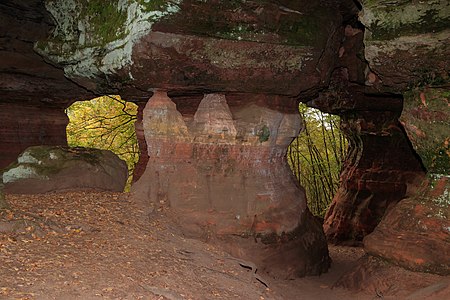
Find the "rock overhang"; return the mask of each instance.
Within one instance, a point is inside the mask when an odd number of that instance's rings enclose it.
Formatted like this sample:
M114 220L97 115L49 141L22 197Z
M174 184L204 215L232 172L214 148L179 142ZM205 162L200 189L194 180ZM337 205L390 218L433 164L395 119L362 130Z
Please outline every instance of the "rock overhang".
M204 1L187 0L167 1L112 1L102 5L102 1L66 0L61 2L45 1L46 8L53 16L56 26L51 36L36 43L34 49L49 61L64 68L65 76L95 93L119 93L127 98L148 98L154 87L189 92L195 91L244 92L276 94L295 96L303 93L313 94L319 89L325 87L333 65L328 63L334 60L341 35L342 16L335 1Z

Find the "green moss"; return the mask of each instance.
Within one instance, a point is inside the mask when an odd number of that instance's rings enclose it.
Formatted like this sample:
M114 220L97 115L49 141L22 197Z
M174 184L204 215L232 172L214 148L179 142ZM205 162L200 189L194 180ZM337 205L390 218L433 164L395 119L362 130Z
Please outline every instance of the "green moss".
M270 130L268 126L264 125L260 131L258 132L259 142L262 143L269 140L270 134Z
M397 1L393 2L384 0L372 0L368 1L363 1L364 13L363 22L371 33L371 37L366 37L373 40L387 40L403 36L421 34L433 32L438 32L447 29L450 21L450 10L447 1L439 0L426 3L417 3L411 0Z
M317 4L298 5L294 4L297 8L291 9L278 4L274 1L218 0L220 1L195 1L190 7L188 3L183 6L180 15L164 21L173 26L184 25L181 31L194 34L240 41L270 42L296 46L313 46L324 42L328 37L327 27L331 25L330 20L334 20L334 11L326 7L322 7ZM199 10L204 12L198 15Z
M125 28L127 17L127 11L119 8L116 3L110 1L96 0L82 0L82 7L80 17L87 19L90 27L87 30L91 44L98 44L98 42L105 44L123 37L127 33Z
M450 172L450 139L448 135L450 131L450 113L449 102L450 90L428 87L419 87L409 91L404 94L405 102L401 120L406 123L406 129L410 128L408 134L411 138L415 149L421 158L423 163L430 173L447 174Z
M376 40L387 40L409 35L422 34L430 32L441 31L447 29L450 21L450 18L437 20L438 10L428 10L425 15L420 17L415 23L403 24L400 26L387 26L383 24L376 23L368 28L372 33L371 39Z

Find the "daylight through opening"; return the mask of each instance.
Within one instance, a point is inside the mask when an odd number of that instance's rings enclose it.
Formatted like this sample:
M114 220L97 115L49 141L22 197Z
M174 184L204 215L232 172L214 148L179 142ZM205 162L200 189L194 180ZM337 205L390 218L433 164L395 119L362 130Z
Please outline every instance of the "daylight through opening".
M129 175L125 191L129 190L132 181L134 168L139 158L139 149L134 124L137 118L137 107L134 103L123 101L119 95L106 95L87 101L78 101L74 103L66 109L66 113L69 118L69 123L66 130L67 134L67 142L70 147L83 147L110 150L127 163Z
M299 112L304 122L304 128L297 138L295 138L289 147L287 152L287 156L289 164L300 185L305 188L309 210L316 216L323 218L339 186L339 178L342 166L347 150L347 141L344 135L340 129L340 119L338 116L324 113L317 109L311 108L300 102L299 108Z

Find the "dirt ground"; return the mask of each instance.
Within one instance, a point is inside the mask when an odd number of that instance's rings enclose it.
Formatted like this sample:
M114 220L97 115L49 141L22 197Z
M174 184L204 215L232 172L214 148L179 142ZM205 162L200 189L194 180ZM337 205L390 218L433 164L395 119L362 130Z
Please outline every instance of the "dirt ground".
M356 271L362 279L354 283L352 277L341 284L353 290L334 286L341 276L361 265L360 260L365 254L361 248L329 246L333 264L328 274L286 281L274 279L254 271L254 267L222 251L216 246L181 236L179 228L162 212L155 211L149 219L132 202L128 194L89 192L68 192L37 195L5 195L11 206L10 210L3 212L0 218L0 299L236 299L404 299L445 299L449 284L448 279L435 275L414 273L395 267L376 264L377 268L368 273Z

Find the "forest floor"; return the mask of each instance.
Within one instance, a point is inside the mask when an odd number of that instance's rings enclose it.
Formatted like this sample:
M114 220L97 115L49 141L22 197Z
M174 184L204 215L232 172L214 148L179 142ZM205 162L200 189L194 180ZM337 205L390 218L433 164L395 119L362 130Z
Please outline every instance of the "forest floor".
M0 299L241 299L403 299L409 295L409 299L439 299L448 295L448 279L436 275L415 273L391 266L360 276L365 278L358 288L350 290L332 286L341 276L357 266L359 259L364 256L364 251L360 248L330 246L330 254L334 262L328 273L321 276L301 278L287 281L271 278L261 273L257 276L237 259L222 251L219 247L200 241L183 237L176 225L165 216L166 212L156 212L149 218L144 218L142 213L130 199L129 194L89 192L67 192L38 195L5 195L11 206L10 210L4 211L0 218Z

